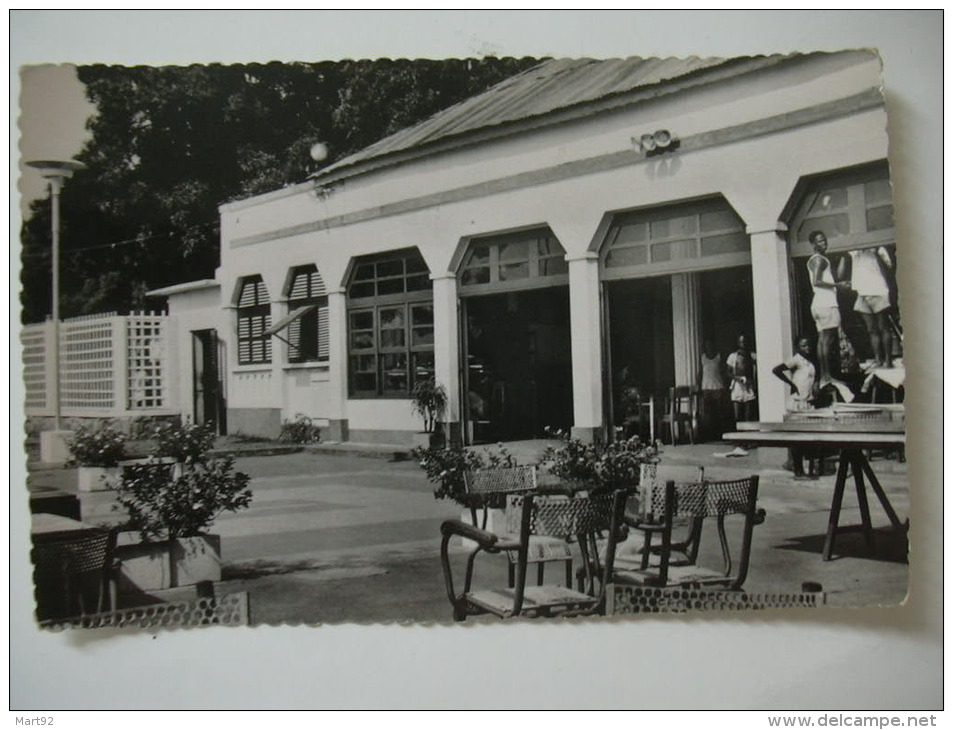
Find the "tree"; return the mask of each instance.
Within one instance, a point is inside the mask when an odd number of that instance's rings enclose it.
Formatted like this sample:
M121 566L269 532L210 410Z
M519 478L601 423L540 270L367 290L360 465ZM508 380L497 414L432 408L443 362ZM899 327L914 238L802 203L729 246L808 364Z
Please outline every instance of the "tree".
M218 205L304 181L315 166L307 150L321 140L331 149L329 163L465 99L539 62L533 58L426 61L391 60L225 66L151 67L84 66L77 73L98 113L87 123L93 137L77 157L88 165L63 188L61 312L64 317L112 310L121 312L149 306L144 294L151 288L213 276L219 261ZM35 200L23 229L22 306L24 323L42 320L50 310L49 203Z

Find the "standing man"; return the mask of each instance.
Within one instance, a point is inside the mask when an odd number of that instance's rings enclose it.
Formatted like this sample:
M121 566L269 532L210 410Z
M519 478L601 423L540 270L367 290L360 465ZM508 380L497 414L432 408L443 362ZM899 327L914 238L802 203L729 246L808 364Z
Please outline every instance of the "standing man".
M807 337L800 336L796 339L794 356L773 368L772 373L791 388L786 405L788 412L797 412L811 409L815 394L815 367L811 359L810 343ZM819 467L817 455L804 447L791 447L789 451L789 460L796 479L816 479L819 472ZM808 455L809 473L805 477L803 465L805 455Z
M853 309L859 313L867 329L873 353L874 367L892 367L892 334L888 317L888 311L890 306L889 289L885 274L893 269L890 257L884 247L849 251L851 269L850 276L851 286L858 295ZM845 279L846 258L842 258L838 268L838 278Z
M826 255L828 244L826 236L822 231L814 231L809 234L809 240L815 252L809 259L807 265L813 292L811 311L818 333L818 343L817 350L819 369L819 388L823 389L828 385L835 385L842 395L850 392L845 384L835 380L832 375L834 359L838 354L838 333L841 321L837 298L837 288L849 288L849 282L835 282L831 264Z
M757 396L756 392L755 371L756 355L749 350L746 336L742 334L737 338L738 349L729 355L726 362L731 378L730 393L736 423L740 421L750 421L753 417L753 407Z

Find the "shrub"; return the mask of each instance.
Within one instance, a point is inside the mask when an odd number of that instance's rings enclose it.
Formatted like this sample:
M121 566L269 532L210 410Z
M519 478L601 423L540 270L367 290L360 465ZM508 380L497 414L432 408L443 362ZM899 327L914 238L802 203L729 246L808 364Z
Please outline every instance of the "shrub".
M294 420L286 420L282 425L278 441L288 443L303 444L316 443L320 441L320 427L314 424L311 418L303 414L297 413Z
M434 433L438 421L443 419L447 403L447 397L445 389L432 378L417 382L411 392L412 412L422 417L425 433Z
M165 422L156 427L153 434L156 444L152 452L153 456L173 458L177 461L189 463L203 460L214 445L216 435L212 424L177 423Z
M180 477L175 477L169 465L153 463L131 466L126 469L116 489L118 505L129 514L129 526L139 532L144 540L190 537L202 534L221 513L247 508L251 502L250 477L244 473L234 471L234 458L229 457L220 459L205 459L188 461Z
M641 463L659 463L659 450L635 436L628 439L618 439L607 444L585 443L580 440L566 437L559 431L554 436L565 439L565 445L560 448L549 446L544 453L540 464L565 483L594 491L612 491L618 489L633 491L638 486Z
M516 460L502 445L498 445L496 452L486 450L480 451L465 448L459 444L445 448L416 448L411 453L426 474L429 481L436 484L434 495L436 499L451 499L466 507L464 477L464 472L478 470L484 468L504 468L517 466Z
M80 466L115 467L126 455L126 435L114 427L108 424L93 428L82 426L76 427L68 441L68 445L72 458L70 462Z

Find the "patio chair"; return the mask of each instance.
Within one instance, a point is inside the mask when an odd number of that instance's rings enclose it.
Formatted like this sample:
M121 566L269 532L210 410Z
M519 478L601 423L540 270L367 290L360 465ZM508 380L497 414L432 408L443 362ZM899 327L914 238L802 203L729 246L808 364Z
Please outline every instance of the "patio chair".
M689 442L694 445L698 428L698 393L696 389L690 386L679 386L669 388L660 422L660 430L663 434L667 432L672 444L676 444L687 435Z
M660 534L661 544L654 548L647 536L641 563L637 568L628 561L615 563L612 583L652 586L719 586L731 590L740 590L746 580L750 559L753 528L764 521L765 511L756 507L759 480L757 475L742 479L726 481L705 481L681 484L668 480L663 488L655 487L648 496L645 503L648 514L625 517L625 524L648 534ZM722 567L716 569L699 564L701 537L701 524L713 518L716 522ZM681 518L688 518L689 540L680 544L672 541L673 525ZM736 514L739 532L729 541L725 518Z
M442 525L441 559L447 594L453 609L453 620L461 621L472 615L489 614L504 618L519 616L565 616L600 613L604 611L607 579L611 574L617 537L622 528L625 493L621 491L590 496L560 496L529 493L509 496L509 507L519 517L519 532L513 536L501 536L459 520L447 520ZM581 591L558 585L526 586L531 537L543 536L562 539L575 538L586 579ZM475 558L482 552L497 553L510 550L516 554L516 585L505 588L473 588ZM448 547L453 536L460 536L476 541L477 547L468 557L462 592L455 591ZM596 539L604 532L609 536L604 560L600 560Z
M472 525L486 531L491 509L504 510L508 495L529 493L538 490L536 469L533 465L512 467L483 469L464 473L465 498L470 511ZM564 562L567 586L571 586L573 554L565 539L534 535L530 540L527 562L537 564L537 584L542 585L544 578L544 569L547 562ZM508 559L508 578L510 587L514 587L517 558L515 551L504 551ZM509 534L518 533L519 523L511 517L503 526L493 525L496 533Z
M116 531L103 529L73 533L52 533L34 539L32 554L38 619L43 620L51 618L61 618L100 612L108 608L116 608L116 573L113 558L116 536Z

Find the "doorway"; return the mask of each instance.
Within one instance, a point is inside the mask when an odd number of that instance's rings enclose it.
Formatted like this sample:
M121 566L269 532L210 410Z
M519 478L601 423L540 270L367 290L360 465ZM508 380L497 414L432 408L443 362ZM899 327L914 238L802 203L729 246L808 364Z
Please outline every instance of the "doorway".
M467 442L473 444L544 437L547 429L568 430L572 425L573 414L569 295L568 287L557 287L466 297L461 306L464 356L463 400Z
M216 329L192 331L193 377L193 417L196 424L210 423L218 435L226 435L226 410L224 394L222 365L224 360L220 353L224 343L218 338Z

